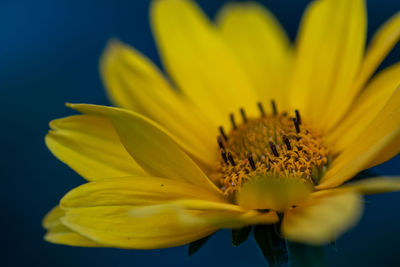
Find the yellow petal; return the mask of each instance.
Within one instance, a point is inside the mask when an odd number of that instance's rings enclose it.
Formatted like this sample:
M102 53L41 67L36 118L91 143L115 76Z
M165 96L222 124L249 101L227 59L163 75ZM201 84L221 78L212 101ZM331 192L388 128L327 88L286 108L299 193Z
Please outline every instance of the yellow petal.
M246 209L271 209L277 211L283 211L287 208L300 202L307 198L312 191L312 186L309 184L297 179L268 177L260 177L244 184L238 193L237 200L240 206Z
M322 179L321 184L316 187L318 189L324 189L337 186L350 179L358 173L363 170L387 160L399 153L400 147L400 89L397 89L393 95L376 117L362 133L334 160Z
M283 29L272 13L271 13L258 3L234 3L225 5L219 14L217 19L222 35L239 60L249 78L261 99L265 101L273 99L278 103L279 107L287 108L286 104L287 100L286 84L292 53L292 48L289 40Z
M377 31L372 38L368 47L367 51L360 70L357 77L354 87L356 92L359 92L381 63L386 56L394 46L398 42L400 38L400 12L399 12L391 18L383 25Z
M63 216L64 216L65 212L58 206L56 206L47 213L43 220L42 224L43 228L47 229L47 230L53 227L58 225L60 223L59 219Z
M116 108L101 106L82 104L72 104L69 106L83 113L100 116L109 119L113 125L126 149L141 167L149 173L155 176L185 181L192 184L207 188L220 195L220 190L210 181L202 171L191 159L177 144L170 136L169 134L158 125L146 118L132 111Z
M311 3L304 15L299 34L297 52L293 68L293 78L291 82L290 94L293 107L297 107L303 113L305 118L321 128L330 126L343 115L349 105L347 97L354 92L350 91L362 59L366 34L366 15L365 4L363 0L320 0Z
M107 179L97 181L84 184L74 189L65 195L61 201L62 208L71 208L97 206L110 205L128 205L132 206L151 205L163 203L170 201L187 198L194 198L221 202L225 202L222 196L218 196L203 188L186 183L181 181L169 179L153 177L130 177Z
M48 230L44 237L45 240L52 243L69 245L74 246L93 247L97 247L101 246L101 245L74 232L70 229L63 225L62 225L60 220L66 213L58 206L56 206L46 215L43 221L43 227Z
M319 245L327 243L334 240L338 236L355 225L358 221L362 212L362 199L359 194L351 191L330 190L310 195L312 196L307 202L300 206L289 210L285 212L282 224L282 233L288 240L298 242L314 245Z
M342 186L339 188L354 190L362 194L366 195L373 194L377 194L391 192L400 191L400 177L375 177L371 178L365 179L358 181L349 183Z
M125 149L113 127L107 119L99 117L84 115L77 115L51 121L50 125L51 129L45 138L46 144L50 151L59 159L65 163L87 180L94 180L104 178L119 177L145 173L141 167L137 164Z
M375 118L393 94L400 84L400 63L398 63L380 72L370 83L357 99L352 108L344 119L329 135L327 139L329 143L336 143L333 147L335 154L342 151L357 139L357 138Z
M125 206L78 208L68 210L65 217L62 219L63 223L75 231L107 246L134 249L152 249L170 247L183 245L209 235L217 230L213 227L203 227L196 225L186 225L182 223L177 212L173 208L163 210L150 216L141 217L129 215L133 207Z
M217 155L215 137L217 134L217 125L215 126L196 113L194 107L189 107L188 101L172 89L156 66L148 59L135 50L117 41L112 41L108 46L102 57L101 64L101 71L104 83L113 102L118 106L136 111L152 119L163 126L183 142L190 148L190 152L198 159L210 165L214 162Z
M216 124L228 124L228 113L236 111L242 106L251 111L255 112L257 99L249 82L243 70L217 31L203 13L192 1L178 0L168 0L164 1L153 1L151 8L151 20L153 32L166 69L178 86L203 113Z
M45 234L44 239L49 242L57 244L61 244L65 245L85 247L100 247L104 246L100 244L93 241L74 232L67 227L61 224L59 224L59 225L53 228L52 228Z
M270 223L277 222L278 218L274 213L263 214L252 210L250 213L240 212L240 208L234 205L198 200L184 200L161 205L157 205L135 208L131 206L107 206L83 208L74 208L66 210L66 215L62 220L63 223L75 231L94 240L107 246L112 246L133 249L153 249L177 246L185 244L209 235L214 232L220 227L239 227L253 223Z
M184 224L199 225L203 226L206 225L221 228L240 228L248 225L263 224L270 224L278 222L279 219L277 215L274 211L262 212L254 210L249 210L247 211L236 205L204 200L187 199L183 199L165 204L139 207L134 209L129 214L136 217L141 217L150 216L163 210L175 207L176 211L179 212L180 219ZM196 212L186 212L188 211L198 211Z
M221 196L217 196L206 190L183 182L167 179L152 177L127 177L123 178L104 179L97 181L88 183L72 190L61 200L61 206L66 210L77 208L104 206L129 206L132 208L131 215L142 217L150 217L154 214L166 209L166 205L172 205L179 209L203 211L199 216L183 212L181 215L181 220L191 224L212 226L217 227L240 227L251 224L271 223L275 222L279 219L275 213L262 213L254 211L245 211L239 206L230 204ZM148 205L152 205L150 209Z

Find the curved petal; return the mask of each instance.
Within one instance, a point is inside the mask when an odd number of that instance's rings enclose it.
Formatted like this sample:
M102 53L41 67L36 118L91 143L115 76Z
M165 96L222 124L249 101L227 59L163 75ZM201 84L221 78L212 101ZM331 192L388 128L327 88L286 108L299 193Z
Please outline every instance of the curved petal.
M226 222L230 226L240 226L249 222L266 223L276 222L278 219L276 214L271 213L267 215L254 212L250 216L245 213L232 211L226 208L232 207L237 210L237 206L233 205L197 200L188 200L185 202L179 202L162 205L148 206L135 209L130 206L105 206L85 208L78 208L68 209L65 216L61 222L79 233L107 246L135 249L152 249L169 247L182 245L199 239L209 235L215 231ZM254 220L254 213L263 219Z
M400 191L400 177L374 177L365 179L358 181L349 183L341 186L340 189L348 189L353 190L365 195L373 194L377 194L391 192Z
M324 189L337 186L350 179L359 172L363 170L383 162L398 154L400 150L400 89L397 89L393 95L375 118L369 125L338 157L334 159L330 167L323 177L320 184L315 188L320 189Z
M43 227L48 230L44 237L45 240L52 243L68 245L74 246L91 247L99 247L102 245L73 232L72 230L61 224L60 218L64 216L65 212L58 206L50 211L46 216L43 221Z
M132 48L117 41L112 41L108 46L102 57L100 67L103 80L107 89L107 91L114 103L121 107L136 111L152 119L163 126L183 142L190 148L190 152L198 159L210 165L215 160L217 147L215 139L217 134L218 125L214 126L200 115L195 112L195 107L190 107L186 99L179 95L172 89L156 66L148 59Z
M58 206L56 206L53 208L47 213L42 222L42 226L47 230L48 230L56 226L60 223L59 219L66 214L65 213L59 206Z
M104 179L97 181L84 184L72 190L63 197L60 204L64 208L74 208L109 205L107 206L118 205L127 205L132 206L153 205L186 198L192 198L222 202L226 202L222 196L216 195L209 191L203 188L177 180L153 177L142 177L137 176L133 177L128 177L108 179Z
M311 195L312 196L307 202L300 206L289 210L285 212L282 224L282 233L288 240L298 242L314 245L321 245L333 241L336 237L352 227L358 222L362 212L362 199L359 194L351 191L327 190L328 191L318 192Z
M242 106L255 113L257 98L244 72L214 27L202 12L192 1L182 0L167 0L165 1L153 1L151 8L151 22L154 35L166 69L183 93L211 120L218 125L223 124L228 125L228 114L237 110Z
M217 19L218 25L224 38L239 60L249 78L261 99L265 100L274 99L282 109L287 109L287 100L286 83L293 52L289 39L284 30L272 13L271 13L262 6L256 3L251 2L249 3L234 3L225 5L218 15Z
M178 212L182 222L189 225L206 225L221 228L239 228L250 225L261 224L272 224L279 221L277 214L273 211L263 212L255 210L245 210L236 205L224 203L220 203L213 201L190 199L183 199L165 204L140 207L131 211L130 214L133 216L137 216L141 217L150 215L158 212L158 211L167 209L174 206Z
M65 226L61 224L59 224L59 225L53 228L52 228L45 234L44 239L49 242L57 244L61 244L65 245L85 247L103 247L103 245L95 242L72 231L72 230Z
M175 142L166 131L156 124L142 116L131 111L116 108L101 106L82 104L69 104L70 107L84 113L100 116L110 120L119 136L126 149L142 168L154 176L163 177L180 180L203 187L207 188L217 194L221 194L220 190L210 181L202 171L180 147Z
M381 63L400 38L400 12L398 12L384 24L382 25L374 35L371 40L367 50L355 83L354 95L360 91L368 80L373 74L377 68Z
M94 240L107 246L131 249L153 249L170 247L182 245L202 238L209 235L217 230L215 227L202 227L182 224L177 213L172 209L161 211L150 216L142 217L130 216L129 213L133 207L119 206L79 208L68 210L65 217L61 221L75 231Z
M342 122L337 125L329 135L326 140L330 143L334 143L333 149L334 149L333 153L335 154L346 149L350 144L354 142L357 138L375 118L393 94L400 84L400 62L379 73L370 83L357 99L352 108Z
M56 157L69 166L87 180L92 180L133 175L137 174L144 175L145 171L138 165L125 149L113 127L107 119L95 116L81 115L77 115L55 120L50 123L51 130L46 136L45 141L48 148Z
M320 0L311 3L304 15L298 39L297 52L293 68L293 75L291 83L290 94L292 102L292 107L297 107L307 119L320 128L325 128L339 120L347 109L346 102L359 67L363 56L366 34L366 13L364 0Z

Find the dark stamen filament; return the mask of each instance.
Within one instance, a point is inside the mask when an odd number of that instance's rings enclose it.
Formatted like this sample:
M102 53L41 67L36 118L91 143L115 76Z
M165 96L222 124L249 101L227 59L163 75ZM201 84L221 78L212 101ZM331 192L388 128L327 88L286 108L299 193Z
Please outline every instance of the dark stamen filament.
M221 155L225 163L228 164L228 160L227 155L224 149L221 149Z
M224 131L223 127L221 126L220 125L219 130L221 134L221 135L225 141L228 141L228 138Z
M271 104L273 113L273 115L277 115L277 108L275 100L271 100Z
M275 145L273 142L269 142L270 147L272 152L274 155L274 156L279 157L279 155Z
M253 170L256 170L256 166L252 157L251 153L250 152L247 157L250 165Z
M232 152L228 152L227 157L228 155L228 159L232 166L236 166L236 164L231 153Z
M235 131L237 128L237 126L235 122L234 114L232 112L230 115L230 119L232 126L232 127Z
M241 108L240 111L243 121L243 123L247 123L247 118L245 112L243 108Z
M220 136L218 136L217 139L218 144L221 149L225 149L224 145L223 144L222 140Z
M300 115L299 110L296 109L295 112L296 118L299 125L301 125L301 119Z
M263 106L261 102L258 102L257 104L260 111L262 117L265 117L265 112Z
M290 142L290 141L285 134L283 137L283 139L286 145L288 150L291 150L292 148Z
M292 120L294 124L296 131L297 134L300 133L300 129L299 124L296 118L292 118Z

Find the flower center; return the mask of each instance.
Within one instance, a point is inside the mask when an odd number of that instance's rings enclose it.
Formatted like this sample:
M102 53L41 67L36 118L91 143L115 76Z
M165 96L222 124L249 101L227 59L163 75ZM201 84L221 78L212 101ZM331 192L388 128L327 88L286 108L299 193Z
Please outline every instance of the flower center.
M293 117L289 116L286 112L278 113L274 100L272 103L272 114L266 114L262 105L258 104L262 116L255 118L246 117L245 111L241 108L242 123L236 125L234 114L230 114L232 128L227 135L221 126L218 141L221 153L221 160L219 166L219 175L220 187L225 194L229 196L238 191L243 184L257 177L268 177L291 178L313 185L318 183L330 160L328 147L324 144L322 134L311 127L300 117L300 113L297 109Z

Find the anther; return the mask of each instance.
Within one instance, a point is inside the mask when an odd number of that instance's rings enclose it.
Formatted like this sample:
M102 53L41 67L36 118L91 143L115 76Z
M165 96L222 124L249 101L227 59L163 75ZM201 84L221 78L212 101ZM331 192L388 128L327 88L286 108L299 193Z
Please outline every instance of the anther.
M296 109L295 112L296 118L299 125L301 125L301 119L300 115L299 110Z
M243 123L247 123L247 118L245 112L243 108L240 108L240 112L243 120Z
M237 128L237 126L235 122L234 114L232 112L230 115L230 119L232 126L232 127L235 131Z
M300 133L300 129L299 124L296 118L292 118L292 120L294 124L296 131L297 134Z
M277 113L277 108L275 100L271 100L271 104L274 117L275 116L276 116L278 112Z
M230 151L229 153L228 151L227 155L228 159L232 166L236 166L236 164Z
M219 130L221 134L221 135L225 141L228 141L228 139L227 135L226 135L224 130L222 126L221 127L220 125Z
M224 149L221 149L221 155L225 163L228 164L228 160L227 155Z
M275 157L279 157L279 155L275 145L273 142L269 142L269 143L271 150Z
M265 112L263 106L261 102L258 102L257 105L260 111L262 117L265 117Z
M248 160L250 165L253 170L256 170L256 166L252 157L251 153L250 152L247 156Z
M225 149L224 145L223 144L222 140L220 136L218 136L217 139L218 144L221 149Z
M283 134L283 139L285 143L285 145L286 145L288 150L291 150L292 148L290 142L290 141L285 134L284 136Z

